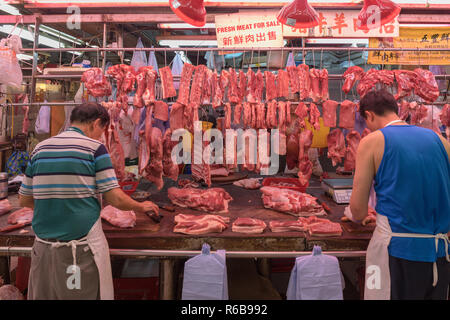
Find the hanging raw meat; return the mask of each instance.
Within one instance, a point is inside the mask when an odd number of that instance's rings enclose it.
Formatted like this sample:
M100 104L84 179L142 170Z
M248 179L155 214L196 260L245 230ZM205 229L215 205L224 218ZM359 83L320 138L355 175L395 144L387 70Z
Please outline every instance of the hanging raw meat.
M241 116L243 107L244 106L240 103L239 103L235 106L234 111L234 116L233 123L236 124L236 125L240 123Z
M327 69L321 69L320 72L320 79L321 99L324 101L328 100L329 96L328 83L328 73Z
M394 73L393 71L384 69L385 70L378 70L376 74L379 82L385 86L390 86L393 84L395 77Z
M169 114L168 107L167 103L166 103L162 101L157 101L155 102L154 111L154 118L163 121L168 121L169 119Z
M310 68L311 88L310 97L312 98L315 103L319 102L321 98L321 94L322 94L320 87L320 71L321 70L312 68L311 70Z
M445 104L439 116L442 124L443 125L447 127L450 127L450 104Z
M242 103L243 103L245 98L247 94L247 77L245 73L241 70L239 70L239 81L238 90L239 102Z
M171 129L167 129L164 135L163 140L163 170L164 176L166 176L175 181L177 181L179 172L178 165L172 161L172 158L171 154L173 147L179 142L175 141L172 141L171 138L172 133Z
M410 104L406 100L402 100L400 104L397 105L399 105L399 109L398 114L400 119L406 121L408 117L410 114Z
M163 138L161 130L154 126L151 130L150 147L150 161L145 169L145 173L144 177L155 184L158 190L162 189L164 184L162 174L163 176Z
M256 86L254 95L257 102L257 103L261 103L263 100L264 81L264 77L261 71L259 69L256 74Z
M297 135L295 134L289 134L287 138L287 144L286 163L289 170L292 170L294 167L298 167L299 145L299 139Z
M310 104L309 113L309 120L310 124L314 127L315 130L320 130L320 122L319 120L320 116L320 112L317 107L314 103L312 103Z
M417 79L416 84L414 90L415 94L419 96L427 102L434 102L439 96L439 89L435 79L434 74L430 71L419 68L414 70L417 75Z
M287 66L286 69L288 73L289 77L291 92L294 93L298 92L300 87L299 79L299 75L298 70L296 66Z
M211 104L211 98L213 97L214 91L214 80L213 73L208 67L205 71L205 75L203 83L203 87L201 100L201 104L203 105L207 105Z
M131 92L134 88L135 79L136 75L136 71L135 71L133 66L130 66L122 64L121 63L120 67L124 75L122 84L120 88L121 93L122 92L127 93Z
M226 129L230 129L231 127L231 122L232 112L230 103L225 103L224 107L225 115L225 119L224 128Z
M212 99L212 107L215 108L222 105L223 93L220 80L216 70L213 72L212 79L212 83L214 87L214 93Z
M255 103L257 102L256 97L256 90L257 82L256 75L251 68L249 68L246 75L247 77L247 88L248 86L247 96L246 98L249 103Z
M253 128L263 129L266 128L266 109L264 104L262 103L257 103L256 106L256 127Z
M305 118L308 117L308 108L305 103L301 102L299 102L297 107L295 111L295 113L297 116L298 117L297 120L299 128L305 128L306 126L305 122Z
M344 163L344 170L347 171L352 171L355 169L356 153L358 146L360 142L361 138L360 134L357 131L353 130L351 132L347 134L346 140L347 142L347 146L345 158Z
M252 103L251 106L251 127L256 129L257 127L257 105L256 103Z
M291 125L291 103L289 100L286 105L286 124L287 126Z
M120 142L118 133L115 125L112 120L105 131L106 144L105 145L111 157L111 161L115 171L118 181L126 181L125 164L125 157L123 148Z
M163 99L170 98L176 96L176 91L173 84L173 78L171 70L172 69L168 66L167 66L160 69L159 70L160 75L161 79L161 83L163 92Z
M413 71L405 70L395 70L392 72L394 72L397 84L398 85L397 90L397 94L395 95L395 99L397 100L402 98L411 94L412 91L416 85L417 78L417 74Z
M192 154L192 158L191 170L193 179L198 182L203 181L209 188L211 185L211 170L209 162L209 159L205 159L203 155L200 160L195 158L195 154L201 155L204 154L209 155L211 154L210 149L211 148L208 142L203 141L203 149L201 144L194 144L194 153Z
M252 112L251 104L247 102L244 102L243 109L243 122L244 126L248 128L249 127L251 126Z
M137 87L133 100L133 105L138 108L140 108L144 107L144 103L142 97L147 85L146 78L147 71L146 70L142 70L142 66L138 71L137 75L136 76L136 83ZM143 67L146 68L148 67Z
M189 102L190 90L190 85L192 76L195 68L192 64L186 63L184 63L182 71L180 80L179 91L177 101L185 106L187 106Z
M356 23L357 28L366 31L373 29L380 28L382 25L387 24L394 20L399 14L401 10L400 6L389 0L364 0L364 4L358 16L358 19ZM376 8L376 11L373 9Z
M327 155L332 161L332 165L335 166L340 163L345 156L346 149L345 142L345 138L341 130L337 128L328 133L327 140L328 150Z
M356 104L348 100L346 100L341 103L339 122L339 127L348 129L352 129L354 128L355 120Z
M149 106L155 102L156 101L155 96L155 87L157 76L157 72L151 68L152 69L148 68L146 70L146 84L147 86L142 96L143 101L145 106Z
M276 81L278 97L283 97L287 99L289 98L289 77L288 73L284 70L280 69L276 77Z
M268 128L276 128L277 126L276 112L277 108L277 104L276 100L272 100L267 103L267 107L266 124ZM285 103L280 101L280 103Z
M170 117L170 128L172 132L176 130L176 129L183 128L184 108L184 106L180 103L176 102L171 106Z
M311 28L319 24L319 15L313 7L309 5L307 0L294 0L293 2L285 6L278 12L277 16L277 20L283 24L287 26L298 28Z
M264 74L265 80L266 98L266 102L277 98L278 96L276 83L275 81L276 77L273 73L269 71L265 71Z
M286 124L287 126L286 119L286 109L287 105L285 102L281 101L278 104L278 127L280 131L280 132L285 133L286 131ZM274 127L276 127L276 114L277 106L275 101L274 104L274 111L275 123L271 123L275 125Z
M308 65L304 64L302 64L297 66L299 77L299 88L300 100L304 100L310 97L311 85L311 79Z
M202 89L203 82L207 68L203 65L198 65L200 66L195 67L195 73L193 78L192 83L189 102L193 105L198 106L200 106L201 103Z
M359 82L358 86L357 87L357 91L360 97L361 98L365 96L365 94L375 87L378 81L378 71L375 69L369 69L365 74Z
M81 78L81 82L83 82L89 94L94 97L100 97L107 96L111 95L112 88L110 83L107 78L103 74L102 68L91 68L84 72Z
M339 103L333 100L327 100L322 104L323 114L323 119L324 125L331 128L336 127L336 112L338 104Z
M238 86L238 81L237 74L234 68L229 68L230 80L229 85L228 96L228 100L233 103L237 103L239 101Z
M342 90L345 94L348 94L357 81L361 80L364 75L364 71L361 67L355 66L351 66L353 67L349 67L344 73L343 76L345 80L343 85Z
M220 85L222 93L222 98L223 102L226 101L226 94L229 90L230 92L230 73L224 69L221 71L220 80ZM227 89L228 86L228 91Z
M419 125L423 123L423 122L427 117L428 113L428 109L423 105L419 105L419 107L413 109L412 113L411 114L411 124L415 125Z
M308 157L308 152L312 144L313 134L311 130L305 130L300 133L299 138L299 169L298 174L299 180L302 185L307 186L312 173L312 163Z

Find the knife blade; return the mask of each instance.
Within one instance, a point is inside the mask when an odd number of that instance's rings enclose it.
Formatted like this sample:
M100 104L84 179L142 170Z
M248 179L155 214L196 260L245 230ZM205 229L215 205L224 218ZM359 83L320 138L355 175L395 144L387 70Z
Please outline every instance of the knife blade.
M161 213L157 214L155 212L151 211L148 211L144 213L156 223L160 223L160 222L163 217L163 215Z

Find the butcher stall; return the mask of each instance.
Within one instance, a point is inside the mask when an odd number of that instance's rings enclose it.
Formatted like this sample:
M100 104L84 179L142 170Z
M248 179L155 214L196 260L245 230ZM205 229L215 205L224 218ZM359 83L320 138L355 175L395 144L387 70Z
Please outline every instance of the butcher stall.
M201 253L203 244L208 244L213 252L224 250L227 259L257 259L260 273L269 278L278 269L290 274L295 258L321 251L342 261L353 261L363 269L367 247L376 224L375 203L369 203L368 215L361 224L350 221L343 213L351 198L356 151L361 140L371 133L359 113L359 100L371 90L385 88L397 99L400 118L410 124L429 128L450 140L450 105L448 101L450 52L447 4L431 4L426 1L389 1L381 13L381 23L374 28L367 17L368 1L317 1L295 0L290 4L269 2L199 1L199 15L182 1L155 2L143 1L114 2L114 6L94 1L71 1L78 5L71 14L66 2L43 0L1 5L0 22L1 47L0 64L0 137L3 178L0 205L0 277L10 282L11 257L29 257L34 239L31 209L20 207L17 193L36 143L65 131L73 108L87 102L98 103L107 109L111 119L101 139L109 153L121 190L137 201L153 201L159 208L159 214L117 210L100 198L103 229L110 248L111 260L154 258L158 265L159 299L180 298L182 271L180 263ZM362 295L365 274L352 270L351 275ZM308 8L300 14L294 9L297 4Z

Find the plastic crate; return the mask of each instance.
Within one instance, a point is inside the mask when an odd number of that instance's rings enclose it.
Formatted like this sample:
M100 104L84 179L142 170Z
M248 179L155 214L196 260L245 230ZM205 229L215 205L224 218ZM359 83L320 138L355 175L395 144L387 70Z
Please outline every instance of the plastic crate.
M263 186L267 186L276 187L282 189L287 189L296 191L305 192L307 188L309 183L308 182L305 186L301 184L298 179L292 178L280 178L270 177L264 179L262 184ZM284 184L283 183L292 185L290 186L281 186L277 184Z
M159 300L159 277L149 277L147 278L113 278L114 292L114 300Z
M126 182L119 182L119 184L123 192L130 196L135 192L137 187L139 183L136 181L128 181Z

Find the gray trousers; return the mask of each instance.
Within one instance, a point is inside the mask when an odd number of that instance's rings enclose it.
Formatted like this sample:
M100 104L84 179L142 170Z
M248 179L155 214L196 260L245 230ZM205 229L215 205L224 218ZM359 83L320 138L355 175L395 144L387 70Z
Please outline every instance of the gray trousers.
M31 265L28 286L28 300L97 300L100 298L99 275L92 253L88 245L81 245L76 247L76 258L77 268L72 268L73 262L72 247L64 246L55 248L50 245L35 240L32 250L31 257Z

